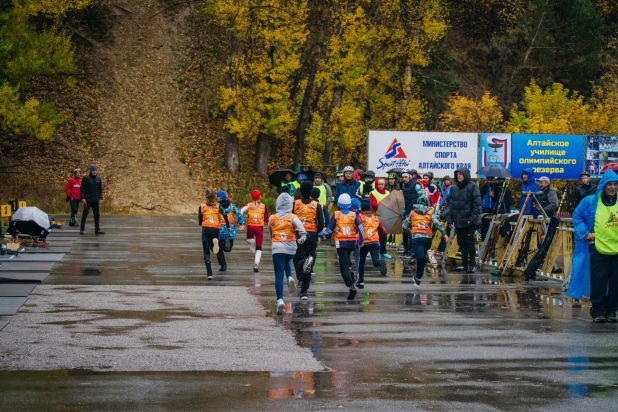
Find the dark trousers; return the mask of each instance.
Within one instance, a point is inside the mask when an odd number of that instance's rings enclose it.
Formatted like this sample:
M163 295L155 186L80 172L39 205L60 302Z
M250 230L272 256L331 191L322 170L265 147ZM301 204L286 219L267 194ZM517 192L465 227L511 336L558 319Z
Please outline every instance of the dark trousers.
M403 244L404 250L404 255L410 254L410 234L404 231L402 235Z
M202 241L204 261L206 266L207 272L208 275L212 275L212 271L211 262L210 252L213 250L214 242L218 241L219 233L219 229L204 227L202 227Z
M360 251L359 274L358 283L364 283L364 268L366 261L367 255L369 254L371 255L372 263L374 267L380 267L380 244L373 242L364 244Z
M473 227L465 227L463 228L456 228L457 241L459 246L459 251L461 252L462 262L464 267L475 263L475 240L474 236L475 228Z
M301 292L306 292L309 288L311 280L311 271L315 263L318 237L316 232L308 232L305 242L297 247L297 250L293 260L297 278L301 283ZM303 266L306 260L310 256L314 257L312 267L309 273L304 273Z
M384 234L379 237L379 242L380 254L386 254L387 252L386 246L387 242L387 236L389 235Z
M216 256L219 263L222 266L226 265L225 254L224 256L225 251L224 250L226 239L218 239L219 247L219 251ZM228 239L231 245L230 252L232 251L233 245L234 240L232 239Z
M353 249L347 248L338 248L337 251L340 269L341 275L343 279L346 286L348 287L352 287L354 283L354 279L353 278L350 270L351 260L351 256Z
M418 237L411 239L411 248L416 258L416 278L420 280L423 277L426 265L428 261L428 257L427 252L430 248L433 240L431 237Z
M81 224L80 229L81 231L85 230L85 225L88 214L90 209L92 209L95 225L95 231L100 230L99 221L100 214L99 211L99 201L87 201L86 205L84 206L81 220Z
M80 201L80 199L78 199L70 198L69 202L70 204L71 214L70 223L76 223L76 217L78 213Z
M599 253L594 249L590 254L590 279L591 285L590 294L590 298L592 305L590 313L593 318L595 317L617 312L618 306L618 255L604 255Z

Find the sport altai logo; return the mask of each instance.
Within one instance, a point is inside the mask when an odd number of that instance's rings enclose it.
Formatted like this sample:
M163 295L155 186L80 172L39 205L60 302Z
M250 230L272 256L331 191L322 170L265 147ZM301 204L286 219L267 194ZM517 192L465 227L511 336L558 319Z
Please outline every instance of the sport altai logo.
M395 138L390 145L386 151L384 157L379 159L379 165L377 168L378 170L395 168L398 167L408 167L410 164L400 142Z

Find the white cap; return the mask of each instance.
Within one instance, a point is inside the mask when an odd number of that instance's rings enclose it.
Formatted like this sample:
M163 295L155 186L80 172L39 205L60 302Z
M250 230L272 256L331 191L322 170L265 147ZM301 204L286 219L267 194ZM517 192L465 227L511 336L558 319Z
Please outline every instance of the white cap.
M351 199L349 195L350 194L343 193L345 194L341 194L338 199L338 204L343 205L351 205Z
M550 183L550 179L546 176L543 176L538 179L540 181L546 181L544 182Z

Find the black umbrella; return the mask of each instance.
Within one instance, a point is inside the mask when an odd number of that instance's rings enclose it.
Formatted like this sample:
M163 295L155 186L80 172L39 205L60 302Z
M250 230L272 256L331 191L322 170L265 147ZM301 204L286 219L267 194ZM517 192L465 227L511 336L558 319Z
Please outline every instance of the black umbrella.
M322 176L323 181L326 182L327 178L325 174L322 172L315 171L311 170L301 171L300 173L305 175L307 179L307 181L313 182L314 178L316 173L320 173Z
M296 178L296 173L289 169L279 169L269 175L269 183L274 186L276 187L280 187L282 182L285 180L285 176L289 173L293 175L291 180L294 181Z
M513 176L509 170L501 166L497 165L489 165L484 167L477 171L477 174L482 175L489 177L506 178L512 178Z
M406 172L410 169L399 167L398 168L394 168L387 171L386 170L387 175L393 173L397 175L399 177L401 177L402 173Z

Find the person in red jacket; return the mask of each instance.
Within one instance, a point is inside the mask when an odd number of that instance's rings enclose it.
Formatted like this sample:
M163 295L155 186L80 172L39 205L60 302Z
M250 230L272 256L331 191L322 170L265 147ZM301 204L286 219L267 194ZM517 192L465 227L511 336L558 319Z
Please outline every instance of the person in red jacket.
M69 226L78 226L76 219L79 207L81 194L80 195L82 181L81 176L81 170L78 168L73 171L73 177L69 179L65 187L66 199L70 204L71 213L71 217L69 222Z

